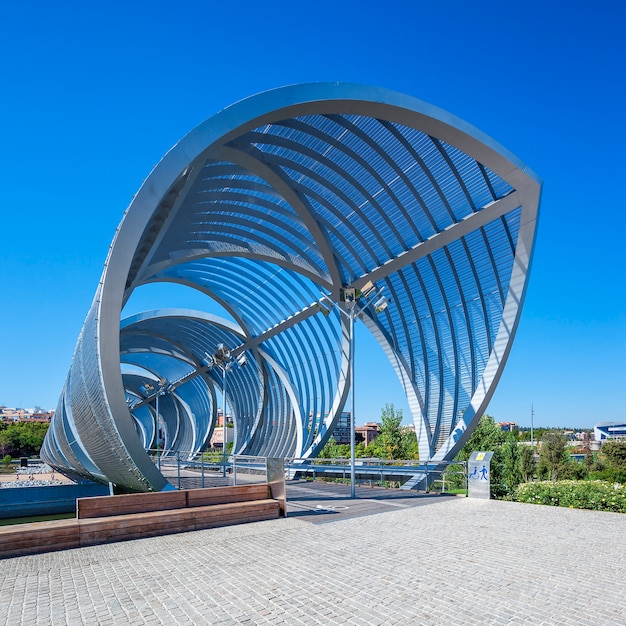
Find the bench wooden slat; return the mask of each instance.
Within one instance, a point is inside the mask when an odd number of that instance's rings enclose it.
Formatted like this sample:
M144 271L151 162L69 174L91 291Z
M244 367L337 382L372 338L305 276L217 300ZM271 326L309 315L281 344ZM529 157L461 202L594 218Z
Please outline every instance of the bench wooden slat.
M186 491L166 491L164 492L155 492L94 497L77 499L77 518L83 519L116 515L124 515L159 510L166 510L186 508Z
M115 541L119 541L182 532L193 529L193 513L186 509L170 511L142 513L106 518L101 518L79 521L80 531L80 542L81 546L93 545Z
M193 507L244 501L269 499L270 495L268 484L262 483L263 484L241 485L193 489L187 490L187 501L189 507Z
M245 523L279 518L280 514L280 503L275 500L267 499L246 503L233 503L229 505L218 505L203 507L197 507L195 510L195 529L198 530L233 524Z
M276 500L261 500L221 504L170 511L159 511L83 520L79 520L80 532L80 546L89 545L183 532L250 521L259 521L278 518L280 506Z

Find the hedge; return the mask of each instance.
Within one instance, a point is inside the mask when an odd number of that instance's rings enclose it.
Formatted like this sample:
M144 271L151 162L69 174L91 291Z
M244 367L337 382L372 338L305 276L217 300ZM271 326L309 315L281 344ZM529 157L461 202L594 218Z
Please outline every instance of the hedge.
M515 491L512 498L514 501L565 507L626 513L626 485L597 480L589 481L566 480L557 482L545 481L521 484Z

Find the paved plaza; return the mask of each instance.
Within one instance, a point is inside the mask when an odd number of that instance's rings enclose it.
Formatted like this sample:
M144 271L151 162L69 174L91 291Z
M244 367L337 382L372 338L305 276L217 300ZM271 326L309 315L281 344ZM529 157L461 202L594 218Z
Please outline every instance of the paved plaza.
M289 518L4 560L0 562L0 623L9 625L248 624L595 624L626 624L626 515L446 496L424 495L359 488L357 501L348 499L349 488L298 482L289 485Z

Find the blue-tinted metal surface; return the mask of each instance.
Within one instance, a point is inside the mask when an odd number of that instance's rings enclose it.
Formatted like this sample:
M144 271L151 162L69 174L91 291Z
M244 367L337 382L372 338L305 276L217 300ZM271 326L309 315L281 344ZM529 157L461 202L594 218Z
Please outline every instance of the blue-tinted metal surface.
M233 361L245 354L247 365L227 371L227 410L234 418L236 454L315 457L331 433L348 399L349 326L336 309L324 316L318 303L324 295L340 305L341 289L364 287L369 281L392 299L384 312L360 303L362 319L394 367L406 393L416 429L421 461L450 459L467 438L489 401L503 368L519 319L531 261L541 185L536 176L495 142L454 116L413 98L382 89L349 84L327 83L288 87L260 94L225 109L183 138L155 168L130 205L116 233L93 304L80 337L61 401L41 455L58 470L116 484L127 490L162 489L167 483L144 450L159 444L161 454L195 454L206 447L216 424L223 382L222 371L210 363L219 343L229 347ZM214 299L232 318L232 322L200 311L159 310L119 321L125 303L136 288L159 282L180 284Z

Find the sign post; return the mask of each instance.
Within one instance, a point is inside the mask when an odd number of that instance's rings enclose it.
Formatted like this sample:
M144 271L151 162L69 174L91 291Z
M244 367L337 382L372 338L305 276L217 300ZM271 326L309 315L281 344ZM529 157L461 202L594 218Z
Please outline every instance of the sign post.
M490 462L494 452L473 452L468 462L468 497L490 499Z

